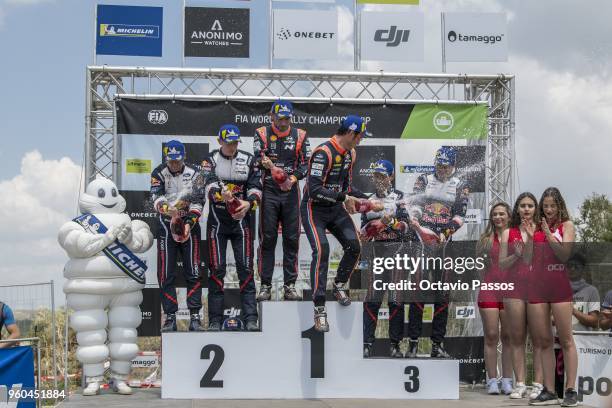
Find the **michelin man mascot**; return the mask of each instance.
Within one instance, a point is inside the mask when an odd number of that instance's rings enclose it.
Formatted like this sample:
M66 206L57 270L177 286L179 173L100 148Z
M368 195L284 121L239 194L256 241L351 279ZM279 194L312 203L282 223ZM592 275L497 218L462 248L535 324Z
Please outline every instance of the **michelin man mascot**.
M58 241L70 258L64 269L65 284L63 289L66 294L68 307L75 310L70 319L70 325L76 332L78 346L76 357L82 364L87 384L82 395L98 395L104 372L104 363L110 356L111 381L112 389L121 394L131 394L131 389L126 382L131 366L131 361L138 352L136 328L141 324L141 312L139 306L143 299L141 291L144 287L146 266L134 253L143 253L153 245L153 236L145 222L137 220L132 221L124 212L126 205L125 199L119 195L115 184L107 179L100 178L91 182L79 199L79 208L82 215L63 225L58 233Z

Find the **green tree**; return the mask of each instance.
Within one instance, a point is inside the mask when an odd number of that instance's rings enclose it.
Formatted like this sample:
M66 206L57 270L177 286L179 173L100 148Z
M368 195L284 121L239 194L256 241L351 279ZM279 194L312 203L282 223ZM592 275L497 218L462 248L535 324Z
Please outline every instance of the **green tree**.
M580 240L586 243L612 242L612 203L605 194L600 194L595 193L585 199L579 210L580 215L574 220Z

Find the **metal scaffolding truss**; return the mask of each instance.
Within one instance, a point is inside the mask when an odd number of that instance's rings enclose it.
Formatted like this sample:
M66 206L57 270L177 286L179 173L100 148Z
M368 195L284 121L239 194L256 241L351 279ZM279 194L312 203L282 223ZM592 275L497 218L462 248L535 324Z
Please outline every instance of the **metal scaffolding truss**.
M282 97L296 99L306 98L360 102L393 101L456 103L487 102L489 107L489 125L486 196L488 204L498 201L512 202L513 196L514 153L514 75L415 74L379 72L315 71L224 69L152 68L136 67L91 66L86 71L86 157L85 168L87 181L99 174L116 180L118 154L116 150L114 98L120 93L150 97L155 95L176 98L209 95L219 97L243 97L250 99Z

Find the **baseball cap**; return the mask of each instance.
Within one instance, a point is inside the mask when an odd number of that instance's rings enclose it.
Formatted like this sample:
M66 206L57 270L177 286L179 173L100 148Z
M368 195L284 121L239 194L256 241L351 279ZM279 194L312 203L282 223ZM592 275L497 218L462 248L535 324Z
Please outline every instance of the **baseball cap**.
M275 114L280 118L291 118L293 115L293 107L291 102L284 100L278 100L273 103L271 108L271 112Z
M165 143L165 157L169 160L183 160L185 157L185 147L183 143L177 140L172 140Z
M456 154L455 149L449 146L442 146L436 153L435 159L434 161L436 165L449 165L454 166L456 161Z
M362 133L366 136L371 136L371 134L367 131L365 122L360 116L354 115L348 115L342 122L340 127L341 129L354 131L358 133Z
M381 159L374 163L373 172L376 173L381 173L387 175L385 176L390 176L394 174L394 166L390 161L382 159Z
M235 142L240 142L240 131L238 127L234 125L229 124L221 127L218 134L218 138L223 141L230 143Z

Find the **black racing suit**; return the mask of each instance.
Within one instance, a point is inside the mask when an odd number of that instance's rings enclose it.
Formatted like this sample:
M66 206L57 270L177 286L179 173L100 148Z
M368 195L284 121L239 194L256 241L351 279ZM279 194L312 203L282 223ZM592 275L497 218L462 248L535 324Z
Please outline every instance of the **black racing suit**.
M299 186L297 181L288 192L282 191L279 186L272 178L270 170L261 167L263 179L263 195L260 210L258 269L262 284L271 285L274 270L275 258L275 251L278 235L278 224L282 225L283 265L284 285L295 283L298 273L298 256L300 232L300 195ZM293 175L299 180L303 179L307 173L310 156L309 142L305 130L290 127L286 132L281 132L273 126L257 128L254 137L254 157L259 161L264 154L271 159L275 166L283 169L289 176Z
M259 169L255 165L254 156L239 149L234 157L227 157L219 150L213 150L202 163L202 175L204 187L204 196L210 203L206 234L209 246L210 271L208 305L209 321L222 323L224 306L224 279L226 272L226 257L228 241L232 245L240 287L240 294L242 306L242 321L256 321L258 317L255 295L255 285L253 277L253 239L252 212L261 198L261 177ZM233 220L221 196L222 184L237 198L251 203L251 209L242 220Z
M469 191L464 183L458 178L454 176L443 182L433 174L421 174L414 185L414 201L410 211L412 216L418 219L421 226L429 229L437 234L442 233L447 237L447 241L451 241L451 235L462 226L467 209ZM423 308L426 302L433 301L434 307L431 338L433 342L440 343L444 340L448 316L448 304L449 300L447 291L432 291L432 293L419 294L420 299L410 303L410 310L408 328L408 336L413 340L417 340L421 336ZM416 275L416 282L423 278L436 281L447 281L446 271L436 269L428 271L418 271ZM433 247L424 246L425 257L445 257L444 245L431 246Z
M404 196L403 192L392 189L383 194L375 193L370 196L370 200L381 200L384 206L384 210L376 212L372 211L361 215L362 234L366 231L369 225L378 221L385 215L391 216L392 220L386 228L372 238L373 243L369 245L372 249L372 257L391 258L398 253L403 253L408 249L408 245L404 246L402 242L417 240L416 234L408 228L409 216L403 200ZM381 306L385 290L374 290L374 280L397 283L404 279L404 272L396 269L391 270L379 275L373 273L372 269L368 267L367 292L366 298L363 304L364 309L363 316L363 343L370 345L374 343L379 310ZM389 310L389 336L391 343L396 345L404 338L404 304L403 293L395 290L389 290L387 299Z
M336 283L343 283L347 282L359 259L361 248L356 228L351 218L342 203L347 195L363 198L368 198L365 194L352 188L352 168L356 158L355 150L347 151L340 146L335 136L314 149L310 162L301 209L301 213L304 229L312 249L312 260L310 269L311 285L315 306L323 306L325 302L329 255L329 244L325 234L328 230L339 242L342 246L344 253L337 268Z
M200 258L200 243L201 237L199 224L197 220L202 214L202 204L194 195L194 182L197 175L196 167L186 164L179 173L172 173L164 162L151 173L151 186L150 190L154 208L158 211L165 204L176 207L183 218L191 217L194 221L189 239L182 243L176 242L172 237L170 229L171 216L159 214L159 223L156 236L158 249L157 274L159 284L161 291L161 300L163 309L166 314L175 314L178 309L175 284L174 285L177 254L180 252L183 263L183 273L187 286L187 306L192 314L199 313L202 306L201 300L202 292L199 268Z

